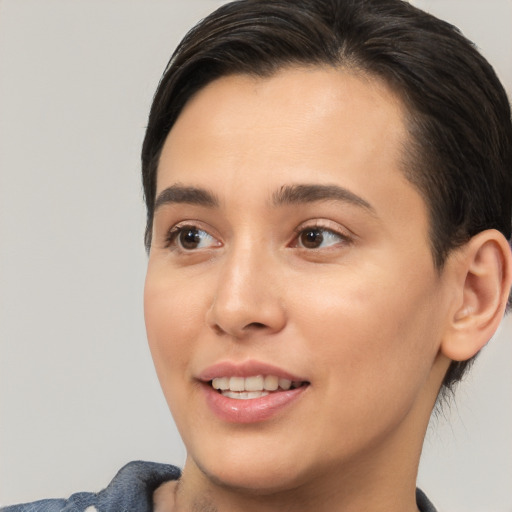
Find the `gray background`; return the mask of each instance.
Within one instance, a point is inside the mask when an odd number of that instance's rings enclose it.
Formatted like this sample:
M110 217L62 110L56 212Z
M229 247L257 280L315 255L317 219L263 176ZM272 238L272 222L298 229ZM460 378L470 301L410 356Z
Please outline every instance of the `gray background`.
M160 391L145 342L142 308L142 291L146 258L143 248L144 211L139 176L139 151L151 97L173 47L195 21L223 2L219 0L0 0L0 504L50 497L64 497L78 490L100 490L122 464L137 458L182 464L185 454ZM418 480L442 512L512 512L512 320L507 318L498 334L482 355L469 379L460 387L455 403L432 421ZM512 0L420 0L412 2L460 26L491 60L508 88L512 92Z

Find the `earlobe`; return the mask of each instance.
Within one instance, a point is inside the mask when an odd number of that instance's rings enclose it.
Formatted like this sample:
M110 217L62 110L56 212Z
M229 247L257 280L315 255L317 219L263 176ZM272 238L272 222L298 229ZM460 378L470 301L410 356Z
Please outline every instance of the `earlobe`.
M495 230L486 230L473 237L460 251L456 259L456 272L459 277L460 292L450 319L448 328L442 340L441 352L450 359L456 361L463 361L472 358L488 342L495 332L503 316L509 295L512 279L512 257L509 243L501 233Z

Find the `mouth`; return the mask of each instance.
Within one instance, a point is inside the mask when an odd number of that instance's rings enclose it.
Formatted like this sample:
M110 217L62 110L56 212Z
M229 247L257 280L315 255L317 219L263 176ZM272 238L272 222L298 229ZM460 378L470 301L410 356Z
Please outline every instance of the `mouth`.
M308 396L307 390L311 387L311 382L282 368L264 362L253 360L249 360L240 363L236 363L228 361L220 362L204 370L198 375L198 379L202 384L205 400L210 410L221 420L230 424L247 424L263 422L284 414Z
M249 400L261 398L272 394L295 389L309 385L308 381L295 381L273 375L256 375L247 377L237 376L229 376L215 377L207 383L220 394L227 398L242 400Z

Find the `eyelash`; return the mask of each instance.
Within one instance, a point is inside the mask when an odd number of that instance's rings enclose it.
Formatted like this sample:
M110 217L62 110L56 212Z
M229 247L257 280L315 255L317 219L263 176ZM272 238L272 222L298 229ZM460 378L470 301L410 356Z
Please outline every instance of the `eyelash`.
M191 252L195 249L188 249L182 246L179 238L181 234L187 231L194 231L204 233L215 241L217 239L209 233L206 229L203 229L193 224L184 224L182 225L176 225L171 228L168 232L165 241L165 247L174 250L178 250L184 252Z
M301 235L315 231L322 235L321 244L324 240L324 235L333 236L339 239L341 243L346 245L353 243L353 237L346 233L342 233L340 229L334 229L323 224L318 221L312 224L301 225L294 230L295 235L291 247L298 248L307 251L314 251L323 250L319 247L304 247L304 241L301 242ZM180 251L186 253L194 252L198 248L184 248L179 239L181 234L188 230L203 233L213 240L218 240L206 230L201 228L194 224L174 225L168 232L165 241L165 247L174 250ZM327 249L332 245L338 245L334 243L323 249ZM221 246L220 242L215 246Z
M335 229L317 220L315 223L302 225L295 229L295 237L294 239L295 243L294 247L297 247L303 250L309 251L322 250L321 248L310 248L299 245L301 235L306 233L315 231L323 233L328 233L329 235L333 235L339 239L341 244L347 245L353 243L353 237L347 233L340 230L342 229ZM331 246L327 246L324 250L329 248ZM336 243L331 245L337 245Z

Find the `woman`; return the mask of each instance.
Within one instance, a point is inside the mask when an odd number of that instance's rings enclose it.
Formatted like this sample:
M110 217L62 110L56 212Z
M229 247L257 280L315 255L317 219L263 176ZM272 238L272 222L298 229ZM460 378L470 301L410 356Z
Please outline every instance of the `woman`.
M223 7L188 34L172 59L155 96L143 149L143 177L148 216L146 239L149 256L144 303L148 337L159 379L188 452L182 475L175 468L142 464L127 467L102 495L79 494L69 500L39 503L40 510L85 509L112 510L122 508L168 510L435 510L415 484L423 438L435 400L461 378L471 360L494 333L503 315L511 284L510 228L512 131L507 98L490 67L453 28L399 1L337 2L245 1Z

